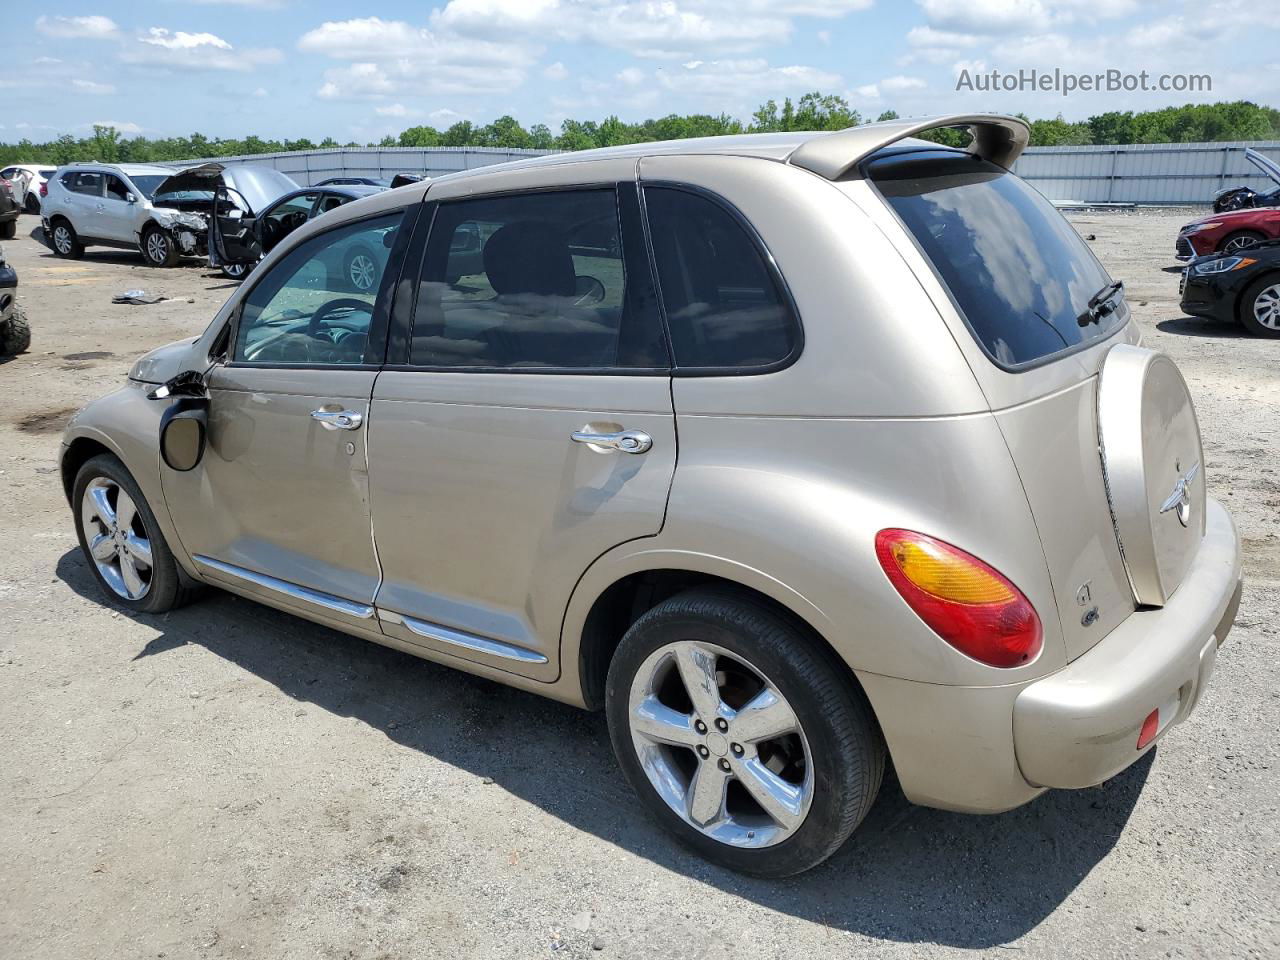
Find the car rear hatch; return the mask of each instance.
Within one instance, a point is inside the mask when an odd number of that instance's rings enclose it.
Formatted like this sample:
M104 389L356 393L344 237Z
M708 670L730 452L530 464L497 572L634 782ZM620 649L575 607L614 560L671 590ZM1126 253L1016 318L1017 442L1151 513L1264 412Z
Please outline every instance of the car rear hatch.
M1039 531L1069 658L1079 657L1140 606L1161 606L1174 593L1196 553L1204 530L1204 482L1199 430L1185 382L1168 357L1140 348L1121 285L1116 285L1073 227L1037 192L1000 165L979 157L925 145L900 145L873 156L862 169L923 257L922 281L934 294L990 403L1017 466ZM981 478L974 478L973 496L982 496Z

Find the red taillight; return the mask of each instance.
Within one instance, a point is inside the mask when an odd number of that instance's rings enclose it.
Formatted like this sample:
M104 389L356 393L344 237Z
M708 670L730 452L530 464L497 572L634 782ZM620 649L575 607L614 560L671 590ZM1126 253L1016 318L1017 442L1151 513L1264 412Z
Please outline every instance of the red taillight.
M1150 712L1144 721L1137 742L1136 748L1141 750L1155 739L1159 728L1159 711L1158 708Z
M40 184L39 190L39 194L42 198L47 197L48 191L47 186L47 182Z
M1043 645L1042 625L1036 611L1014 584L992 567L954 546L924 534L900 529L881 530L876 538L877 557L888 578L913 611L946 642L973 659L995 667L1008 668L1024 665L1035 659Z

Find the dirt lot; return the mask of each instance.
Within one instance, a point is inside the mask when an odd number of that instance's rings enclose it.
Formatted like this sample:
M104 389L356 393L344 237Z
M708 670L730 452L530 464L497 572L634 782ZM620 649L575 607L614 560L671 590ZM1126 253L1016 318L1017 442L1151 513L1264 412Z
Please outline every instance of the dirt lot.
M0 956L16 958L383 958L588 956L654 958L1000 955L1118 957L1280 957L1280 633L1280 443L1280 344L1179 316L1171 248L1182 213L1078 215L1076 222L1128 290L1148 344L1171 353L1188 376L1201 416L1209 490L1232 506L1244 539L1247 584L1239 619L1200 711L1139 766L1098 789L1055 793L1011 814L980 819L910 807L891 781L857 837L826 867L788 883L757 882L715 869L675 847L639 811L612 760L602 719L411 658L222 594L168 616L131 618L103 602L79 553L54 462L61 427L73 409L119 384L136 354L201 330L229 290L203 265L152 271L127 254L95 251L78 263L56 260L26 232L3 246L18 270L35 337L32 352L0 367L0 606L0 722L6 730L0 780ZM140 286L173 298L155 306L111 306L111 294Z

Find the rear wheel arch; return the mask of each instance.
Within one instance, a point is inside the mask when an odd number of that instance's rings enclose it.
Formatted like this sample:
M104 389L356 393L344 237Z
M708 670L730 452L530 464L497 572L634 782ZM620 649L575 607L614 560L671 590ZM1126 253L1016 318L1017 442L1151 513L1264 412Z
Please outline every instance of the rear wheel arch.
M759 587L725 575L695 568L663 566L634 571L618 577L596 594L576 635L576 649L567 650L577 671L583 701L589 710L602 709L607 674L613 655L627 630L643 615L667 599L693 589L716 592L736 601L770 611L786 620L809 641L811 648L830 661L859 697L865 694L852 668L808 617Z

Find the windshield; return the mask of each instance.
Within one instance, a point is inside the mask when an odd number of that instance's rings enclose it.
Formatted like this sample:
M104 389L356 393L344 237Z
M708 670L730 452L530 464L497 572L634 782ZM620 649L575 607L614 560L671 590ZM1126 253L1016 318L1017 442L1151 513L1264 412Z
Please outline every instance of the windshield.
M1109 335L1122 323L1125 311L1096 310L1098 296L1113 282L1076 231L1047 200L1022 180L1001 167L975 157L940 151L920 151L883 158L869 164L869 174L943 279L976 339L996 362L1009 367L1032 363ZM1118 305L1122 295L1114 290L1110 303Z
M132 182L146 197L151 198L154 194L157 187L164 181L169 178L169 175L131 175L129 178Z

